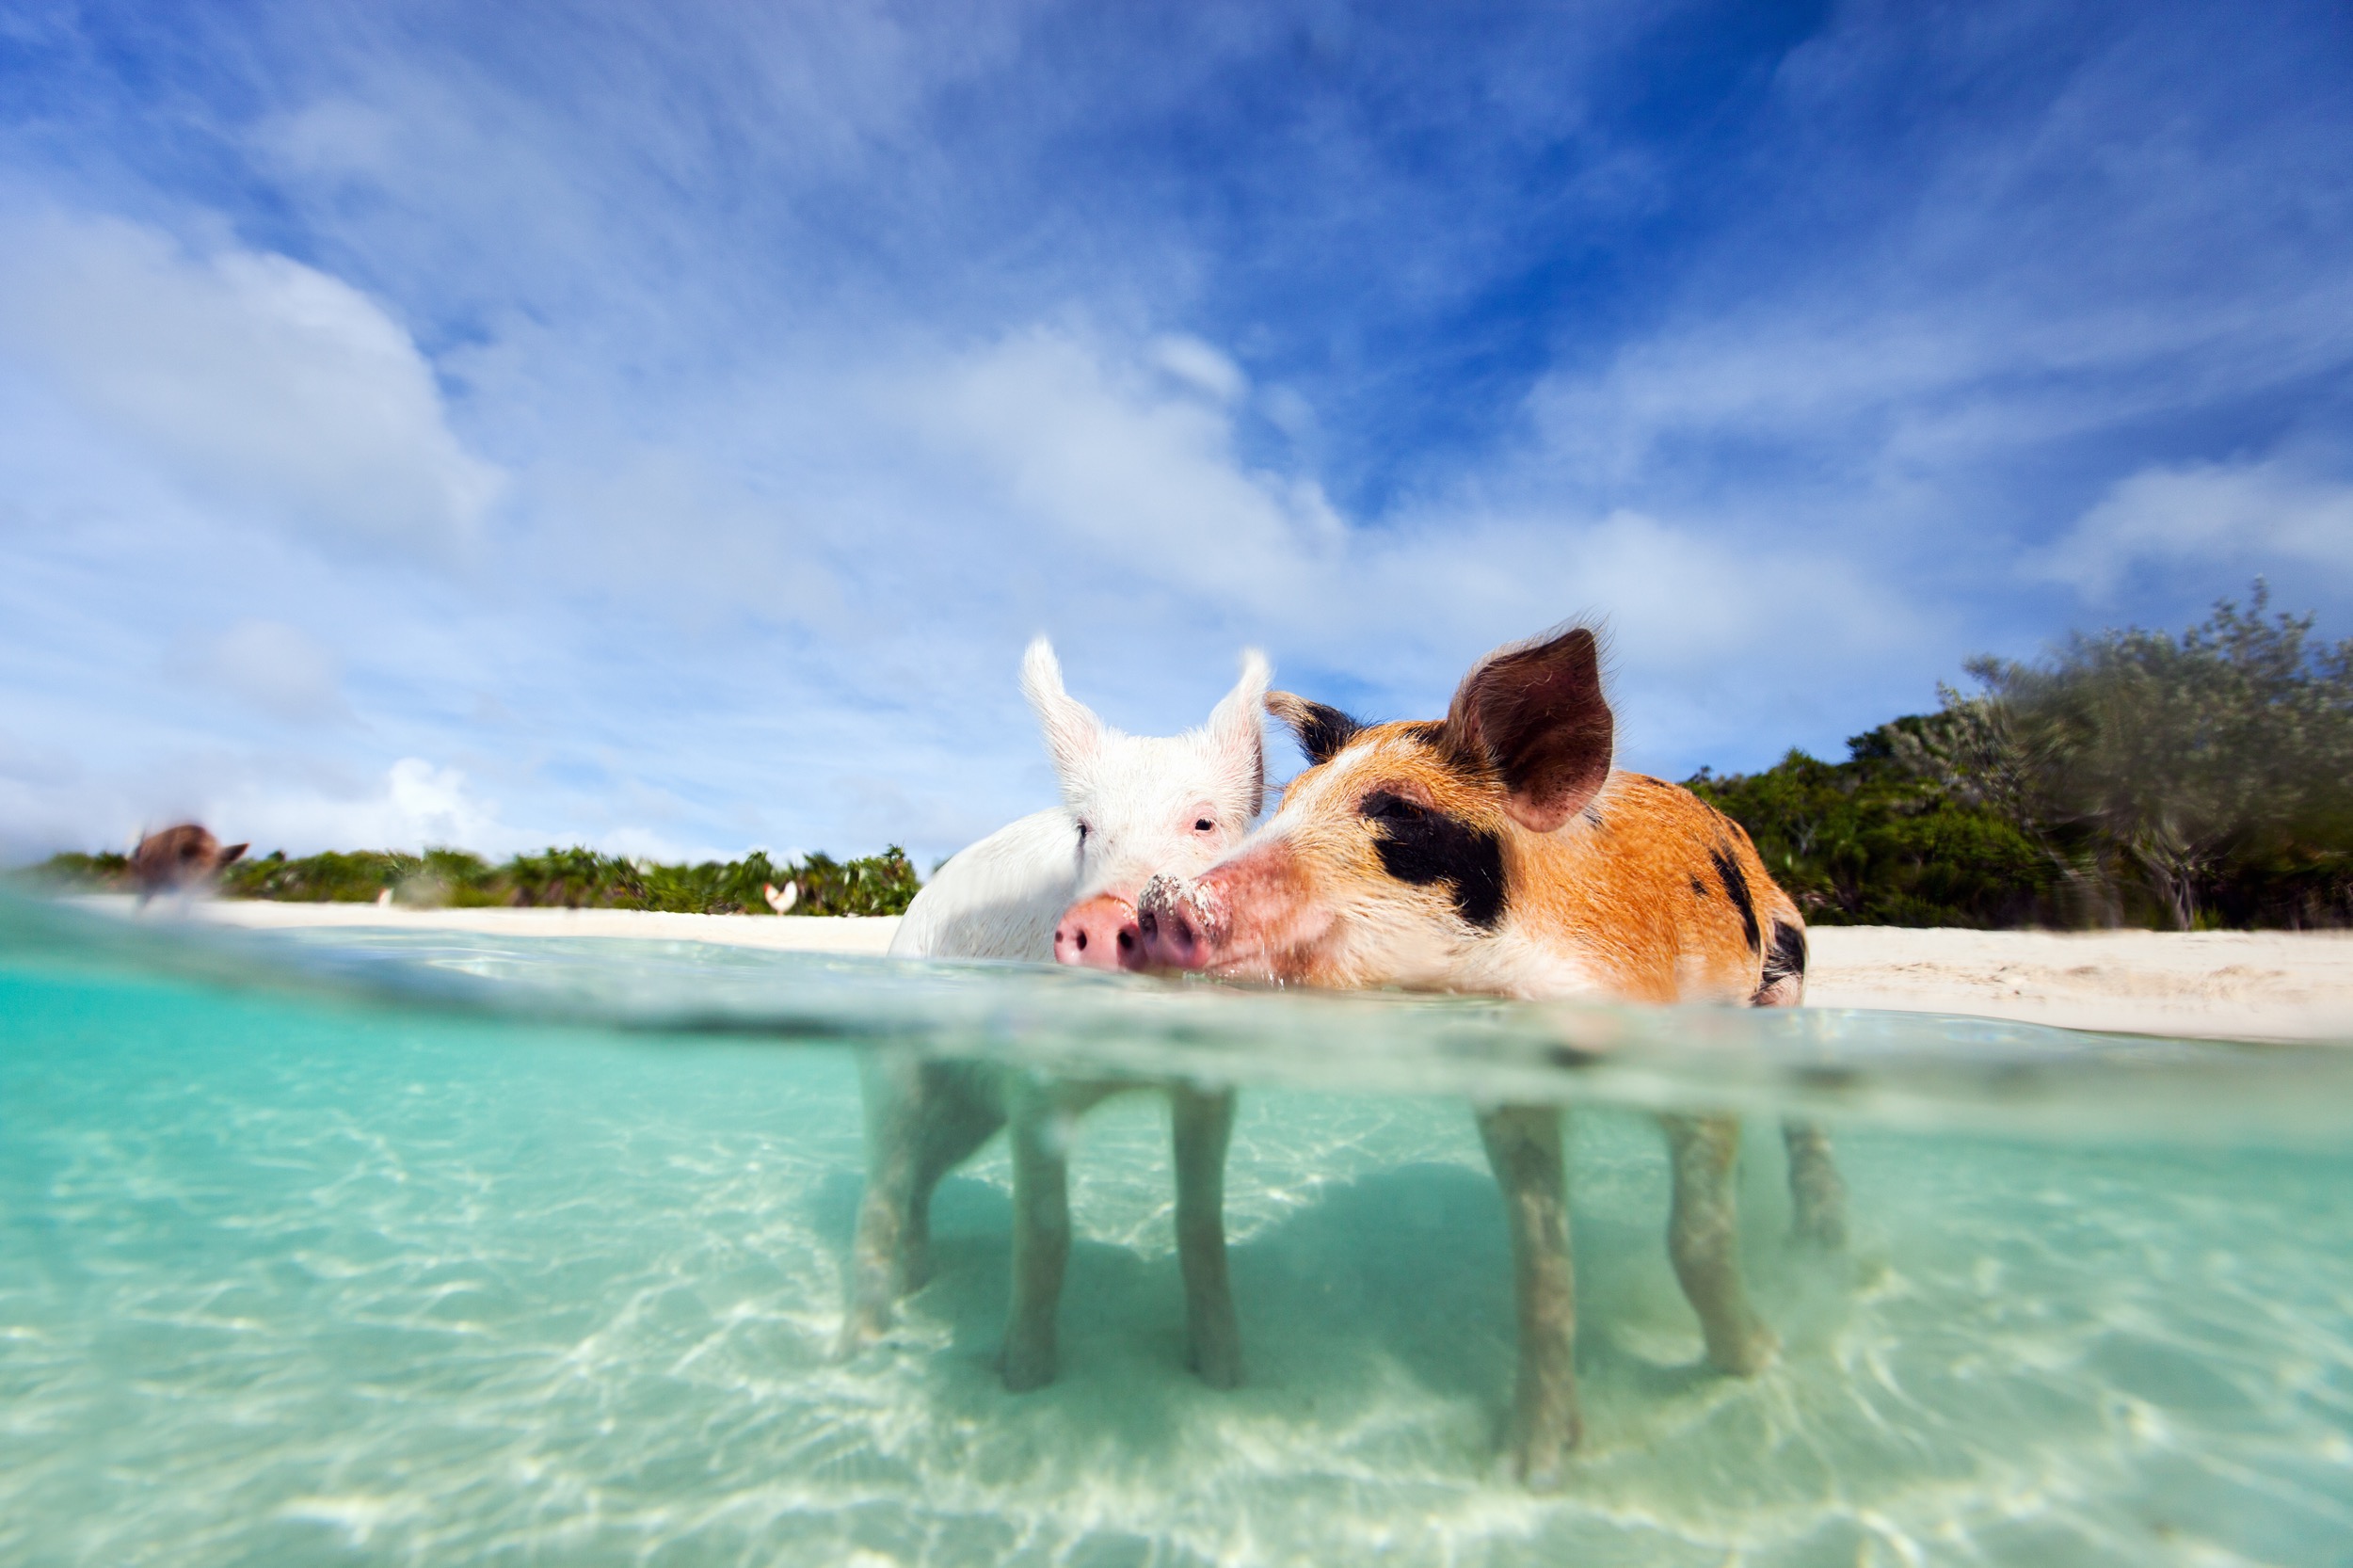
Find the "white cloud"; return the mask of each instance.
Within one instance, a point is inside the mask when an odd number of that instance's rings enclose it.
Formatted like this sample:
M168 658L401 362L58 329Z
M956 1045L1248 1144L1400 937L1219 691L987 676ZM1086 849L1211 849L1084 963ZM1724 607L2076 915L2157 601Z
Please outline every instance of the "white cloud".
M243 701L273 716L295 722L313 722L346 716L349 711L341 691L339 663L332 651L297 627L272 620L246 619L199 645L193 673Z
M377 104L335 96L314 100L294 111L264 119L251 135L264 155L292 175L337 181L364 178L380 183L397 169L405 119ZM447 109L445 98L436 107Z
M2353 579L2353 483L2313 472L2288 456L2237 464L2202 463L2145 469L2118 482L2076 521L2039 564L2042 575L2076 585L2096 599L2106 598L2136 567L2152 564L2223 564L2257 572L2319 571L2341 580Z
M1577 616L1610 628L1632 744L1655 765L1671 765L1661 753L1705 747L1730 724L1822 725L1820 694L1852 681L1855 670L1917 666L1917 702L1929 700L1935 640L1953 629L1836 545L1786 527L1769 507L1609 508L1511 474L1501 502L1473 487L1419 501L1371 526L1347 526L1311 480L1253 468L1239 452L1228 408L1144 372L1167 369L1166 338L1131 344L1040 327L915 380L935 439L956 463L978 467L999 496L976 512L963 485L965 515L989 536L988 572L1000 582L1028 573L1052 585L1048 623L1128 664L1223 666L1235 641L1263 642L1306 683L1337 673L1379 712L1433 712L1470 661L1497 644Z
M1285 585L1295 564L1337 546L1346 531L1318 485L1308 479L1247 470L1237 458L1232 415L1196 394L1207 383L1241 389L1240 373L1217 351L1192 340L1163 339L1138 358L1068 332L1040 328L1014 335L920 379L909 397L936 443L981 468L1019 515L1047 524L1096 557L1142 569L1159 584L1257 600ZM1174 392L1139 372L1144 361L1174 374L1183 364L1185 391Z
M35 858L60 848L128 847L143 832L178 820L202 822L230 841L249 841L258 855L279 847L298 856L328 849L406 849L450 844L499 856L547 842L551 836L516 828L504 820L496 802L479 797L464 771L411 756L369 777L312 760L184 747L88 766L10 750L0 733L0 864Z
M1694 675L1722 668L1789 639L1793 614L1804 616L1806 652L1785 648L1778 657L1796 664L1888 643L1899 635L1899 615L1876 608L1886 597L1849 562L1798 552L1758 550L1750 539L1622 508L1594 520L1569 515L1432 520L1410 535L1369 548L1367 606L1379 617L1402 622L1411 608L1463 635L1524 636L1573 616L1605 619L1616 630L1626 659L1650 671Z
M1196 337L1170 334L1157 339L1151 346L1151 357L1165 373L1220 404L1229 404L1239 399L1247 389L1247 378L1232 359Z
M376 299L284 257L191 246L151 227L26 216L0 196L0 831L136 825L137 810L248 809L292 849L427 836L521 848L477 790L561 839L650 849L768 839L854 852L905 835L920 858L1051 796L1011 674L1023 639L1050 630L1121 722L1158 728L1199 719L1237 645L1266 644L1289 681L1379 714L1433 712L1468 660L1498 641L1592 613L1613 630L1618 695L1639 761L1761 760L1792 740L1833 745L1983 647L2024 648L2075 606L2052 584L2022 582L2020 540L2047 538L2050 495L2089 496L2142 466L2264 438L2260 407L2313 409L2353 339L2338 214L2314 204L2339 124L2276 91L2263 118L2226 72L2120 73L2069 45L2061 103L2012 66L2016 19L1954 32L1900 8L1845 12L1779 72L1730 178L1685 160L1705 148L1620 124L1580 81L1657 18L1580 17L1573 72L1555 49L1506 49L1503 74L1420 120L1421 95L1444 77L1414 64L1411 92L1325 97L1357 72L1318 77L1293 118L1307 136L1192 146L1156 164L1150 137L1292 47L1296 18L1247 9L1204 23L1227 40L1086 51L1049 12L988 6L959 24L804 1L705 18L623 8L556 35L483 24L451 31L397 13L283 10L261 29L199 27L175 52L210 153L192 185L153 158L153 128L121 92L62 76L52 118L19 140L23 178L74 209L187 212L174 232L288 235L303 257L357 257ZM2320 578L2349 528L2328 483L2283 469L2148 469L2082 519L2054 570L2098 583L2133 559L2204 561L2252 539ZM334 659L243 615L296 620L366 661L366 721L296 735L153 680L172 647L268 714L323 713L336 697ZM375 573L304 540L398 541L444 553L472 535L466 574ZM1206 222L1192 200L1160 200L1246 156L1245 200ZM1874 125L1887 90L1983 112L1938 112L1891 144ZM400 323L460 321L480 328L429 361ZM1575 253L1624 262L1582 283L1527 269ZM365 603L362 644L304 606ZM1338 517L1319 482L1389 499ZM1948 94L1950 84L2026 81L2015 93ZM1541 145L1541 203L1514 151Z
M115 219L15 213L0 216L0 350L24 363L120 442L207 498L306 534L348 537L436 558L447 557L465 544L504 483L499 470L470 453L450 428L433 371L406 330L371 299L339 280L280 255L232 248L195 255L157 231Z
M298 854L324 848L416 849L449 844L491 853L510 851L531 840L500 820L497 804L475 797L462 771L413 757L398 760L381 776L357 788L338 789L319 783L249 776L213 792L202 817L231 838L250 840L259 848L282 846Z

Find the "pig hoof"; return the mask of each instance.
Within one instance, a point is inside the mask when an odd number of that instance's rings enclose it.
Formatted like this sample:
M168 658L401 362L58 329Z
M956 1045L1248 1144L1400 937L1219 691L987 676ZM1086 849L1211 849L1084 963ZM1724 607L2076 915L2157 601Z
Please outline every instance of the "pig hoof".
M1513 1432L1506 1447L1512 1476L1529 1490L1546 1493L1559 1490L1564 1480L1568 1454L1582 1441L1581 1418L1574 1411L1530 1421L1515 1417Z
M1724 1344L1709 1344L1708 1360L1718 1369L1733 1376L1751 1377L1758 1375L1772 1364L1780 1350L1780 1341L1773 1330L1757 1321Z
M831 1351L831 1360L837 1363L851 1361L882 1340L888 1330L888 1320L854 1311L845 1321Z
M998 1368L1008 1393L1026 1393L1049 1385L1056 1377L1056 1355L1052 1344L1009 1338L998 1357Z

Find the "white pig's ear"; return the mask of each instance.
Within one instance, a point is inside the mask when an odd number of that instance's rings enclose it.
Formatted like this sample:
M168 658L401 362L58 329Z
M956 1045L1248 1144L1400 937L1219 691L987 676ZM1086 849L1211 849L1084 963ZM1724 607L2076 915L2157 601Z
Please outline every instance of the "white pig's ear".
M1271 669L1263 653L1251 648L1241 654L1241 676L1233 689L1213 709L1207 728L1250 815L1255 817L1262 808L1265 780L1263 725L1264 701L1271 680Z
M1059 776L1067 779L1086 769L1099 752L1106 728L1093 712L1065 693L1058 662L1048 639L1041 634L1029 645L1022 664L1022 692L1039 718L1046 744Z

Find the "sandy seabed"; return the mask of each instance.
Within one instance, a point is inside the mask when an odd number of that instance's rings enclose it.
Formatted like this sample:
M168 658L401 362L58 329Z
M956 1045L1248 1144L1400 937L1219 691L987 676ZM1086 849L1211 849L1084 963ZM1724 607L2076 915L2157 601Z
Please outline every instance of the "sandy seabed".
M2083 1030L2247 1039L2353 1039L2353 933L2226 932L2181 934L2133 931L2073 933L1824 926L1812 929L1808 1004L1990 1016ZM201 920L255 929L333 926L462 931L511 936L604 936L702 941L789 951L882 954L897 926L895 918L710 916L615 910L488 909L411 910L390 906L223 900L196 906ZM129 898L86 901L128 913Z
M25 951L0 974L0 1564L175 1568L184 1563L564 1564L566 1568L844 1563L869 1568L1312 1568L1370 1561L1417 1568L2347 1568L2353 1499L2353 1177L2342 1107L2324 1138L2267 1137L2219 1075L2201 1080L2235 1132L2217 1139L2104 1112L2085 1122L1848 1118L1836 1131L1855 1226L1845 1255L1792 1245L1781 1140L1754 1127L1740 1168L1743 1264L1784 1354L1756 1379L1711 1376L1663 1240L1671 1169L1651 1117L1581 1105L1566 1134L1586 1440L1558 1496L1529 1496L1495 1461L1515 1360L1508 1234L1481 1142L1459 1096L1253 1088L1240 1098L1223 1205L1248 1369L1243 1388L1213 1391L1185 1370L1166 1115L1159 1096L1117 1096L1072 1129L1071 1245L1056 1383L1013 1398L994 1370L1011 1280L1012 1170L1000 1140L947 1178L933 1208L933 1273L882 1345L838 1362L843 1266L864 1186L859 1062L847 1048L581 1029L506 1012L358 1006L285 988L210 984ZM2153 1007L2179 1029L2310 1005L2340 940L1822 932L1824 993L1951 1007ZM730 974L812 970L880 999L903 975L674 941L678 936L878 948L889 922L220 904L200 915L246 924L344 921L303 944L490 975L536 937L611 933L658 941L549 941L540 996L608 968L614 994L684 997ZM1038 1017L1080 988L1011 966L964 980ZM1961 1055L1995 1030L1929 1027Z

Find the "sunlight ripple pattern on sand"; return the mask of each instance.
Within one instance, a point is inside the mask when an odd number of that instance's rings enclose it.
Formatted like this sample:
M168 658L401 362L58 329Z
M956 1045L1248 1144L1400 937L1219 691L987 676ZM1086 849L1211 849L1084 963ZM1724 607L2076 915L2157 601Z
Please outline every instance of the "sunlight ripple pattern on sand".
M2035 1136L1849 1122L1840 1133L1859 1228L1851 1256L1829 1263L1785 1247L1776 1139L1755 1125L1742 1177L1750 1265L1788 1352L1754 1383L1709 1378L1659 1242L1667 1189L1656 1127L1625 1110L1580 1109L1571 1137L1589 1443L1560 1496L1530 1497L1496 1476L1490 1453L1512 1358L1502 1224L1461 1100L1275 1086L1245 1092L1229 1187L1236 1288L1249 1346L1250 1386L1213 1394L1183 1372L1163 1122L1152 1097L1116 1099L1082 1124L1073 1162L1077 1232L1059 1383L1016 1400L990 1373L1007 1276L1008 1175L993 1151L949 1180L937 1206L935 1273L892 1342L845 1365L827 1361L861 1164L855 1060L848 1049L550 1024L214 985L20 953L0 953L0 1553L12 1563L355 1562L1113 1564L1390 1560L1412 1563L2342 1563L2353 1533L2353 1210L2342 1144ZM435 951L430 961L495 968L515 953Z

